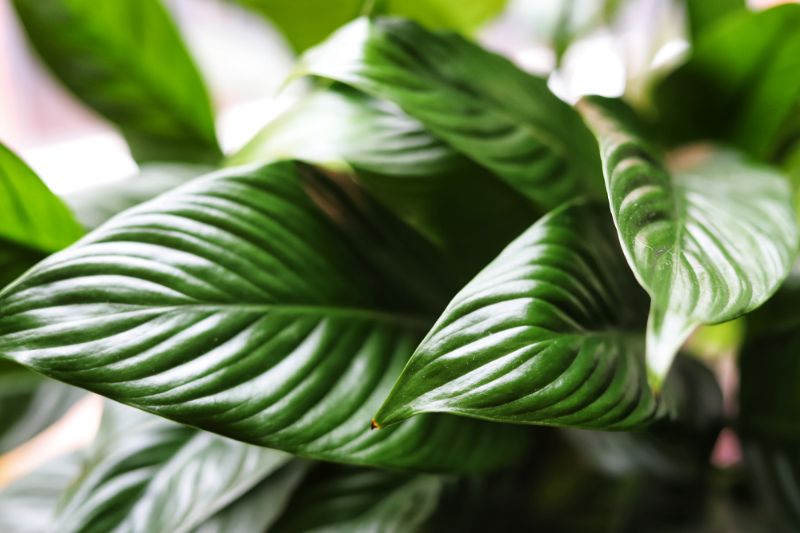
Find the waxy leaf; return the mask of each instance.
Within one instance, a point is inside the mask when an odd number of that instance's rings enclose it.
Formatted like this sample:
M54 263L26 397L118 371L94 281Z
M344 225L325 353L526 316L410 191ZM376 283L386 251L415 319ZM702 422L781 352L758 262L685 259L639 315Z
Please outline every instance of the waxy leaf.
M647 341L647 363L652 385L659 387L669 369L674 355L691 332L700 324L724 322L750 311L762 304L775 290L788 273L796 251L798 237L789 184L785 177L768 168L749 163L730 152L713 152L671 176L653 147L646 142L626 115L629 111L616 101L595 98L582 102L581 109L600 142L605 178L611 210L626 257L638 280L651 296Z
M372 95L393 102L454 148L489 169L544 208L553 207L585 191L601 191L596 144L576 113L548 90L546 81L523 72L506 59L491 53L455 34L429 32L415 23L394 19L359 19L340 30L325 43L306 54L300 72L345 83Z
M472 281L458 293L415 352L393 390L375 417L376 425L389 425L422 412L449 412L467 416L507 422L612 429L632 428L647 423L657 414L658 403L647 384L644 360L643 317L647 299L627 268L610 219L603 207L575 203L559 208L539 221L510 245Z
M277 533L289 533L337 531L360 532L416 532L436 509L443 481L441 477L422 475L405 475L396 473L335 465L318 465L304 481L293 496L284 514L271 530Z
M268 162L283 158L301 159L336 169L353 167L357 178L376 198L440 247L452 261L459 272L459 284L463 284L499 252L511 240L537 219L537 211L526 198L428 132L424 126L391 103L370 97L345 86L335 85L326 89L317 89L269 124L239 153L231 159L233 163Z
M387 392L450 290L434 249L369 199L341 182L304 167L287 162L256 169L237 169L196 180L112 219L76 245L45 260L0 295L0 354L48 375L164 417L249 442L327 460L421 469L478 469L509 461L526 442L529 434L513 427L480 424L451 417L424 417L389 432L368 432L369 418Z
M159 0L115 0L111 2L97 2L93 0L14 0L14 4L31 42L52 72L81 100L120 128L137 160L176 160L214 162L222 157L217 143L213 115L205 87L174 25Z

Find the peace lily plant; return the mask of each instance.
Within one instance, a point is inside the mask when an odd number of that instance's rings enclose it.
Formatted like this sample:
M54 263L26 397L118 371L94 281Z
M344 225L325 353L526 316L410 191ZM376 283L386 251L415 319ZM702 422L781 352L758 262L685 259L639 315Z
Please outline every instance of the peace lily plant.
M0 146L0 346L0 452L8 452L51 424L88 390L108 399L94 445L50 461L0 491L0 530L5 532L512 531L791 531L800 528L800 300L792 270L799 244L791 178L800 175L800 11L796 4L754 13L734 0L686 1L692 48L684 63L652 81L649 95L635 108L622 99L588 96L573 106L553 95L546 82L463 36L503 8L503 1L378 2L358 18L362 2L241 2L270 18L300 55L293 81L306 92L235 154L222 154L207 91L172 21L158 0L12 0L30 43L50 70L76 97L119 128L142 172L129 180L58 199L17 155ZM738 353L739 407L723 411L722 394L702 343L727 327L739 332L726 351ZM745 455L736 468L711 463L711 451L723 427L736 433Z

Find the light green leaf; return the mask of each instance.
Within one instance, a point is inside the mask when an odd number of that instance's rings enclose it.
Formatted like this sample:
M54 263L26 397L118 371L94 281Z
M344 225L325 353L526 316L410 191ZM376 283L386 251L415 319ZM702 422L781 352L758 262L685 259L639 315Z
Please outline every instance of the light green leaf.
M14 4L31 42L49 68L78 98L119 127L126 138L136 159L165 161L176 160L214 162L222 157L217 143L213 115L205 87L175 27L159 0L115 0L111 3L91 0L14 0Z
M616 101L594 98L583 102L581 109L600 142L607 189L612 212L628 263L651 298L647 338L647 362L652 386L659 387L669 369L672 359L687 337L698 325L724 322L755 309L771 295L788 273L796 252L798 238L789 184L785 177L773 170L747 162L732 152L712 151L671 176L654 148L643 139L626 115L629 111Z
M0 143L0 269L12 260L15 253L20 252L25 256L32 254L44 255L54 252L71 244L83 235L83 230L66 207L33 172L24 162ZM3 281L5 277L0 270L0 286L4 285Z
M745 11L746 7L744 0L686 0L687 15L689 24L690 33L693 41L702 40L703 34L713 27L716 23L730 15Z
M176 533L190 531L247 491L290 459L288 454L248 445L182 426L151 416L142 416L126 408L107 403L105 417L112 416L118 419L103 427L97 440L88 452L81 472L66 491L52 524L45 530L61 533L91 531L118 531L139 532L168 531Z
M268 18L281 32L295 51L300 52L322 41L337 29L364 13L372 2L376 12L385 12L411 18L431 28L443 28L469 32L490 18L500 13L508 0L471 0L467 3L448 0L296 0L289 2L278 0L236 0L241 4L250 8Z
M389 14L396 15L412 19L429 28L436 29L453 29L468 32L475 29L482 23L501 13L507 3L507 0L472 0L468 3L457 0L386 0L386 9Z
M371 95L393 102L454 148L492 171L538 204L546 208L553 207L583 191L599 192L601 185L595 142L574 111L549 91L546 81L523 72L507 60L483 49L454 34L429 32L415 23L392 19L359 19L340 30L325 43L306 54L300 72L345 83Z
M284 511L292 495L308 472L311 463L295 460L273 473L246 494L215 515L192 533L249 533L267 531L272 531L271 527Z
M70 409L75 402L86 394L84 391L40 376L18 365L0 359L0 454L7 452L26 442L58 420Z
M322 532L341 531L365 533L370 532L416 532L436 508L443 481L440 477L421 475L412 476L376 470L370 470L332 465L319 465L303 483L294 495L282 518L269 530L278 533Z
M604 208L581 203L564 205L539 221L510 245L454 298L415 352L375 419L378 425L390 425L417 414L427 412L448 412L472 417L507 422L610 429L622 429L641 426L657 415L658 403L647 384L644 360L643 320L646 298L627 268L611 222Z
M84 457L79 451L52 459L25 476L14 481L0 492L0 531L7 533L43 533L52 525L59 501L63 493L80 473Z
M314 162L335 169L354 168L358 180L385 205L439 246L453 262L459 273L459 282L466 282L509 242L536 219L537 213L529 201L485 170L430 134L421 124L390 103L373 98L346 87L337 85L326 89L317 89L264 128L249 145L233 158L233 163L267 162L282 158L294 158Z
M368 432L369 419L451 289L434 249L347 183L286 161L262 168L236 169L197 180L116 217L71 248L47 259L0 295L0 353L52 377L92 390L146 411L244 441L329 460L403 468L473 470L512 460L529 436L519 428L483 424L445 416L421 418L390 432Z

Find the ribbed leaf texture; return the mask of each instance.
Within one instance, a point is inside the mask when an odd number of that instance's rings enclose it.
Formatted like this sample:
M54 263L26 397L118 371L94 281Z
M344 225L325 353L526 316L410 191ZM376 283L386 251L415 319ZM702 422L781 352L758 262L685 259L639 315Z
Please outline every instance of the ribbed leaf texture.
M87 451L81 472L72 482L62 497L55 516L46 530L54 533L115 531L122 532L150 532L154 531L189 532L291 459L287 454L237 442L115 405L106 404L105 424L91 450Z
M652 420L659 405L647 384L644 360L643 313L647 300L626 265L610 219L604 207L574 202L558 209L532 226L458 293L415 352L393 390L375 418L376 425L389 425L422 412L449 412L479 418L509 422L610 429L633 428Z
M381 202L443 249L459 272L459 283L463 284L498 253L510 241L536 220L538 212L527 199L505 183L434 136L420 123L389 102L374 98L342 85L316 89L266 126L248 145L232 158L233 163L269 162L282 158L298 159L324 165L328 168L353 168L359 181Z
M518 428L477 423L452 417L424 417L389 432L368 432L369 418L386 394L447 294L448 283L438 271L435 250L375 204L346 185L306 167L287 162L256 169L230 171L197 180L115 218L72 247L47 259L0 295L0 353L45 374L165 417L252 443L328 460L419 469L480 469L511 460L529 435Z
M628 263L652 299L648 325L647 360L651 383L658 388L669 370L674 355L691 332L701 324L727 321L758 307L773 293L788 273L797 248L797 230L788 180L775 171L746 162L731 152L713 151L671 176L660 160L657 152L638 132L626 108L618 101L595 98L582 102L581 110L600 141L606 184L612 212Z
M575 112L550 92L545 80L527 74L502 57L491 53L455 34L431 32L412 22L393 19L358 19L340 30L321 46L308 52L301 66L301 72L335 80L355 87L367 93L393 102L454 148L492 171L544 208L554 207L582 191L601 191L595 143Z
M119 127L126 138L136 159L168 161L177 160L212 162L219 160L221 153L217 143L213 115L205 87L174 25L159 0L115 0L111 2L98 2L91 0L14 0L14 5L31 42L52 72L81 100Z

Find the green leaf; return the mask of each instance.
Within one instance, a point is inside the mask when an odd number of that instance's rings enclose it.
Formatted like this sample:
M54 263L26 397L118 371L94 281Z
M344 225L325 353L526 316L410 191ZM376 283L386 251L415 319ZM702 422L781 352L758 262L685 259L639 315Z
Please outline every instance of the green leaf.
M392 19L359 19L340 30L325 43L305 56L300 72L345 83L371 95L393 102L454 148L495 173L542 207L553 207L583 191L600 191L596 144L576 113L549 91L545 80L527 74L508 61L454 34L429 32L415 23Z
M69 485L79 475L84 458L80 452L70 454L52 459L29 474L14 481L0 492L0 531L7 533L41 533L48 530L52 525L60 498Z
M295 0L288 2L281 0L236 0L241 4L259 13L269 19L281 32L295 51L300 52L320 42L335 30L360 14L364 0Z
M193 533L250 533L264 531L272 531L271 527L283 513L292 495L308 472L310 464L303 461L297 460L291 462L276 472L272 474L247 493L198 527Z
M539 221L510 245L454 298L415 352L375 419L379 425L390 425L422 412L445 412L505 422L626 430L649 422L657 413L658 403L647 385L644 358L643 320L646 298L627 268L612 225L604 208L575 203L559 208Z
M371 1L377 11L385 12L411 18L429 27L451 29L468 32L475 29L483 22L501 12L507 0L471 0L467 3L448 0L296 0L289 2L278 0L236 0L241 4L250 8L268 18L281 32L295 51L300 52L319 43L340 27L364 13Z
M604 171L611 209L628 263L651 298L647 340L647 362L652 386L659 387L669 369L673 356L697 325L728 321L759 306L775 291L788 272L796 252L798 238L789 185L785 177L768 168L749 163L733 153L721 151L700 154L699 159L671 177L656 151L637 131L620 102L594 97L581 105L584 115L600 141Z
M0 353L48 375L164 417L248 442L327 460L396 467L439 470L484 468L512 460L528 440L528 433L513 427L488 425L449 417L424 417L389 432L368 432L369 419L451 290L434 249L348 183L286 161L261 168L236 169L199 179L112 219L75 246L44 261L0 295Z
M317 89L269 124L238 154L232 158L232 163L268 162L283 158L295 158L322 164L329 168L344 169L349 165L355 169L358 180L385 205L442 248L461 274L458 282L466 282L509 242L536 219L537 212L527 200L504 183L433 136L418 122L390 103L373 98L343 86L337 85L326 89Z
M17 252L26 257L32 254L46 255L69 245L82 236L83 230L67 208L27 166L24 162L0 143L0 267L17 260L11 256ZM0 286L4 285L3 281L5 277L0 269Z
M797 59L800 55L800 5L785 5L757 13L744 10L721 19L697 37L690 60L666 78L657 88L654 96L659 113L660 129L670 142L676 143L700 139L718 139L742 148L758 159L779 158L794 143L800 140L800 128L797 124L797 117L800 112L800 70Z
M484 22L500 14L507 4L507 0L472 0L468 2L462 2L458 0L386 0L387 13L412 19L431 29L453 29L468 32L475 29Z
M7 452L26 442L58 420L71 408L76 401L85 395L84 391L42 377L18 365L0 359L0 454Z
M716 23L730 15L745 11L746 7L744 0L686 0L687 13L690 32L693 41L697 41L703 39L703 34L715 25Z
M107 403L105 417L111 416L119 419L106 424L87 456L81 472L65 492L51 527L60 532L103 531L119 531L142 532L160 531L185 532L190 531L230 503L289 460L289 456L280 452L243 444L210 434L174 424L156 417L140 415L127 409Z
M381 471L331 465L319 465L304 482L294 495L282 518L269 530L278 533L321 532L326 531L369 532L409 532L418 531L421 525L435 510L442 485L442 479L434 476L417 475L413 476Z
M222 157L217 143L213 116L205 86L173 23L158 0L120 0L99 3L92 0L14 0L14 5L31 42L52 72L81 100L120 128L137 160L176 160L214 162Z

